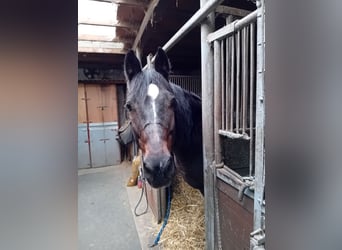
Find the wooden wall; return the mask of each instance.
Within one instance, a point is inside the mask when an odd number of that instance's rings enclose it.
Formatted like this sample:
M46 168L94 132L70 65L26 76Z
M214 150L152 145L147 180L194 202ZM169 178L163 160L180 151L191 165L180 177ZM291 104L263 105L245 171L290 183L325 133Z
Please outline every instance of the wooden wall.
M111 122L118 121L117 95L116 89L116 85L112 84L87 84L80 83L78 86L78 123L86 123L87 119L87 112L88 114L88 119L89 123L98 123ZM87 100L87 106L85 105Z
M250 250L250 234L253 230L253 199L252 199L245 195L244 196L242 202L238 198L238 192L235 188L228 184L217 178L218 199L221 237L222 249L239 250Z

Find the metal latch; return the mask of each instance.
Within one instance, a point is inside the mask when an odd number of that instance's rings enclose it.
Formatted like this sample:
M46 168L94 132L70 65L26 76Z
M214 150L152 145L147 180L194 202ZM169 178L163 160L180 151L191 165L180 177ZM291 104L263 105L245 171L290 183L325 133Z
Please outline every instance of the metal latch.
M259 228L251 233L250 234L250 249L253 250L265 250L265 245L264 247L265 241L265 234L264 230L263 230Z
M244 180L244 182L239 189L238 194L238 198L241 202L242 201L245 190L248 188L254 187L254 181L246 180Z

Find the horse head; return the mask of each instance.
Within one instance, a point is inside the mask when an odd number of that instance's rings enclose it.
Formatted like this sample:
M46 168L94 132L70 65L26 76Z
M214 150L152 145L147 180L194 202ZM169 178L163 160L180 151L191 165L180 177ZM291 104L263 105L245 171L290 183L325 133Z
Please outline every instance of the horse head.
M175 117L175 109L176 101L172 87L168 80L169 76L170 66L169 60L165 52L159 47L156 56L154 66L143 70L140 62L132 50L126 54L124 62L124 71L127 83L127 95L125 107L131 122L133 130L143 155L143 168L144 174L147 180L152 187L157 188L170 185L175 173L175 165L172 151L174 139Z

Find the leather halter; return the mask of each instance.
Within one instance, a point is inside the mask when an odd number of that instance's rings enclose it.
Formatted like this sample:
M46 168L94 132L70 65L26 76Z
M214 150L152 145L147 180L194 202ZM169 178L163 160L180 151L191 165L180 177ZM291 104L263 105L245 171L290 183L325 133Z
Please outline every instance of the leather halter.
M168 127L164 126L162 123L158 122L148 122L144 124L143 129L144 131L146 128L147 127L150 125L154 125L153 124L161 126L163 128L168 129Z

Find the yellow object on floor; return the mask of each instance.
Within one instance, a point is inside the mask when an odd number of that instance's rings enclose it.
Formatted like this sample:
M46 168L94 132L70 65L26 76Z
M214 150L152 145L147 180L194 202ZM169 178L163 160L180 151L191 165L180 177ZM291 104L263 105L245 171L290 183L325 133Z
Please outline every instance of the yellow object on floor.
M132 165L132 169L131 176L128 181L127 186L133 186L137 185L137 182L139 174L139 167L141 163L141 155L139 154L133 158Z

